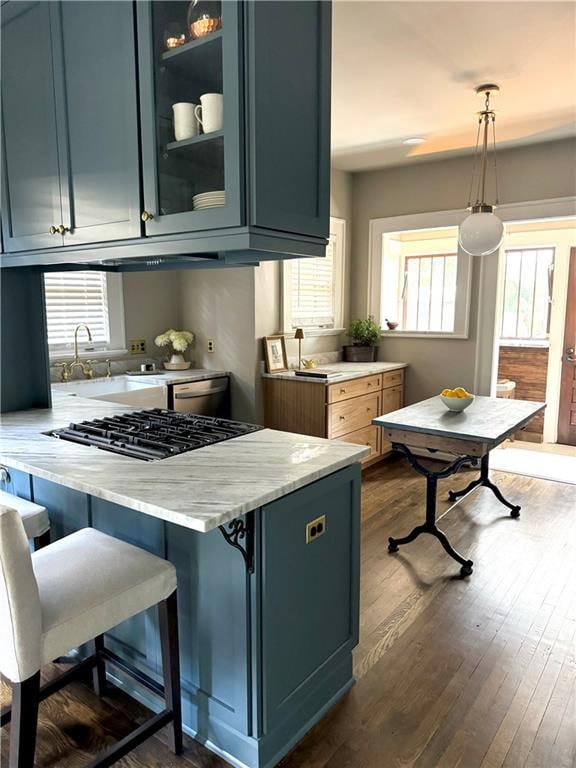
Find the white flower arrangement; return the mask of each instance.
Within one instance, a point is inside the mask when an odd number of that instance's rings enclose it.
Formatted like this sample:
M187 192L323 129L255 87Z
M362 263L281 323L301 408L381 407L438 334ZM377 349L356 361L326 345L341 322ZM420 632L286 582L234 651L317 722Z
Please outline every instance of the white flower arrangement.
M179 331L170 329L155 338L155 344L159 347L163 347L171 345L175 353L183 353L194 340L194 335L192 332L183 330Z

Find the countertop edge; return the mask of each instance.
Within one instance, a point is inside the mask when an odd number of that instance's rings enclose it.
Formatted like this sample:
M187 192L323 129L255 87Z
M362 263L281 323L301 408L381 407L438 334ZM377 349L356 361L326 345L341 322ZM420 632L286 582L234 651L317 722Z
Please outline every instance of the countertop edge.
M329 466L313 472L311 477L289 482L273 491L269 491L251 502L240 504L223 512L209 521L200 521L195 517L154 505L145 503L109 490L105 490L73 478L64 477L50 471L30 465L23 461L12 457L8 458L0 454L0 463L12 469L22 471L33 476L58 484L148 515L201 533L207 533L247 513L274 501L347 467L360 462L370 451L369 447L359 445L356 453L345 458L336 460Z

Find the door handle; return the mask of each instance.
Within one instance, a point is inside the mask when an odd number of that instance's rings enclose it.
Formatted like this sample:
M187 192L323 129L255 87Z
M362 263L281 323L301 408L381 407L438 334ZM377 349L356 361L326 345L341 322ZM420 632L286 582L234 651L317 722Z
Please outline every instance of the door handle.
M226 387L220 387L222 388L217 388L205 390L199 392L179 393L174 393L174 399L190 399L207 396L213 395L221 393L226 392L228 388Z

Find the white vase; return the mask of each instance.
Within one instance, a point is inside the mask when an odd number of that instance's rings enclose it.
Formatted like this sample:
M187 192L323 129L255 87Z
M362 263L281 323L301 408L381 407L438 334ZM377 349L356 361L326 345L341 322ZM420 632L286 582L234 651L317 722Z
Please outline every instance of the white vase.
M173 353L171 356L170 361L164 363L164 367L169 370L185 370L191 367L191 361L185 361L182 353Z

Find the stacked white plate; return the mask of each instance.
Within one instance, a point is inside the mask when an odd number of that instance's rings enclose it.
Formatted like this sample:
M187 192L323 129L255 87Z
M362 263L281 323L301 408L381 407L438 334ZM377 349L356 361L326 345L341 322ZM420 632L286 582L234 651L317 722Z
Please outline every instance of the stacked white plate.
M209 208L225 206L226 202L225 190L213 191L195 195L192 199L194 210L201 210Z

